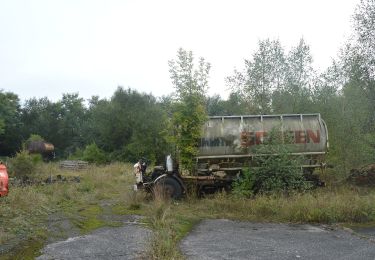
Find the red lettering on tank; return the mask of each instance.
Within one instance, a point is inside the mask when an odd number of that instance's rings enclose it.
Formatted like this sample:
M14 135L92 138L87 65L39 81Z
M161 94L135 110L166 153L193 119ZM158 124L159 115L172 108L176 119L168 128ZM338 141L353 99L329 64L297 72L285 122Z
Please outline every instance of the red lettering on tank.
M313 143L320 143L320 131L318 130L316 130L316 135L313 130L308 130L306 131L307 133L307 139L310 144L311 140Z
M255 135L256 143L257 145L262 144L264 141L264 137L268 136L267 135L267 132L263 131L258 131L258 133L257 131Z
M295 143L301 144L302 143L306 143L307 139L306 141L306 132L302 130L299 130L295 131Z
M255 144L255 134L254 132L250 132L245 131L241 132L241 137L240 135L241 141L241 146L244 147L249 147Z
M241 147L247 147L248 145L248 136L249 132L244 131L242 132L241 133L240 137L241 143Z
M283 142L287 144L295 143L295 144L318 143L320 143L320 131L318 130L315 131L310 129L305 130L296 130L294 131L290 130L284 132L284 138ZM259 145L265 143L268 132L264 131L255 131L257 132L249 131L251 132L245 131L240 132L240 143L243 148L249 147L255 145Z

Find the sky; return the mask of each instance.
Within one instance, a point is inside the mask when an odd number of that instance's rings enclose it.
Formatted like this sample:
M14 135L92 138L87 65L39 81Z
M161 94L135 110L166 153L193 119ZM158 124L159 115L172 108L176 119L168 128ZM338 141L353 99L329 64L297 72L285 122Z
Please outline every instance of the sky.
M219 94L225 99L229 92L225 83L225 78L233 74L235 68L242 70L245 59L250 59L257 48L258 41L266 38L279 39L283 47L287 50L297 45L301 37L310 45L315 68L321 71L328 67L352 32L351 21L358 0L215 0L132 0L0 0L0 89L18 94L22 101L34 97L47 97L54 101L60 99L63 93L78 93L81 97L88 99L95 94L103 98L110 98L118 86L127 87L158 96L167 95L174 91L170 78L168 60L175 59L179 47L193 51L196 61L203 56L211 65L209 85L209 95Z

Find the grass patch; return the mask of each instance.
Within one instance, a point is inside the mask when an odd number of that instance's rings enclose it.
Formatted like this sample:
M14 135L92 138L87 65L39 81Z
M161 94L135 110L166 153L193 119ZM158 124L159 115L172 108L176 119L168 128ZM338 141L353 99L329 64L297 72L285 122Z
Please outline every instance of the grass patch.
M112 207L112 212L117 215L143 215L144 213L144 212L141 208L141 206L138 208L133 209L130 204L130 206L128 206L121 204L117 204Z
M47 232L46 227L48 223L48 216L52 214L60 214L66 216L80 229L82 233L86 233L103 226L118 226L118 223L106 222L99 217L104 213L102 207L100 206L102 201L110 201L110 204L120 204L127 205L127 198L125 194L129 191L134 179L131 165L116 163L105 166L89 166L86 170L76 171L64 170L60 169L56 163L41 163L33 177L35 180L45 180L50 177L55 180L57 175L61 175L69 180L75 176L80 176L80 183L68 182L40 185L35 185L23 187L10 186L9 196L0 198L0 250L7 250L13 247L20 243L32 244L33 238L44 241ZM37 247L32 246L35 250L40 251ZM44 236L40 236L44 232Z
M97 205L91 205L82 209L78 210L79 214L79 218L75 221L74 222L79 228L82 234L86 234L93 230L97 229L106 225L104 221L99 218L103 211L101 207Z
M19 260L30 259L34 259L39 255L39 251L43 248L45 242L41 239L31 239L33 240L26 241L17 246L15 250L14 249L12 253L8 253L0 256L0 260Z
M172 201L163 199L159 198L151 202L145 212L147 217L146 221L146 225L150 227L154 232L154 234L147 252L147 259L184 259L184 258L179 249L179 242L193 227L200 219L190 214L186 216L181 214L181 210L180 209L183 204L177 204Z
M242 220L277 222L310 223L339 223L343 222L352 223L359 223L375 221L375 191L369 189L365 192L360 192L349 187L343 187L332 189L321 189L301 194L296 194L287 196L283 195L258 196L252 199L241 198L221 193L215 195L210 198L206 198L199 201L193 201L189 203L181 203L178 209L173 209L174 211L178 210L183 216L197 216L201 218L224 218Z

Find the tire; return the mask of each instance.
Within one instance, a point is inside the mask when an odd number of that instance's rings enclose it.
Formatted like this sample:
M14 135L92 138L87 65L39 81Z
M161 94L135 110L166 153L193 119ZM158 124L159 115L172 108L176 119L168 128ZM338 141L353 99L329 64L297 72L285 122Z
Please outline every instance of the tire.
M157 181L157 182L154 187L153 192L154 198L159 197L163 199L180 199L182 196L182 188L179 182L175 179L171 177L166 177Z

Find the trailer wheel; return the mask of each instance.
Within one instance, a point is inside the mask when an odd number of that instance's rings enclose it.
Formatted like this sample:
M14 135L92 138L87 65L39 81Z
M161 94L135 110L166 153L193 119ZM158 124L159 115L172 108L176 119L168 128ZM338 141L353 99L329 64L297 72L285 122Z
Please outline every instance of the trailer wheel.
M160 196L163 199L180 199L182 196L182 188L178 181L173 178L169 177L165 177L156 182L156 183L153 189L153 193L154 197Z

